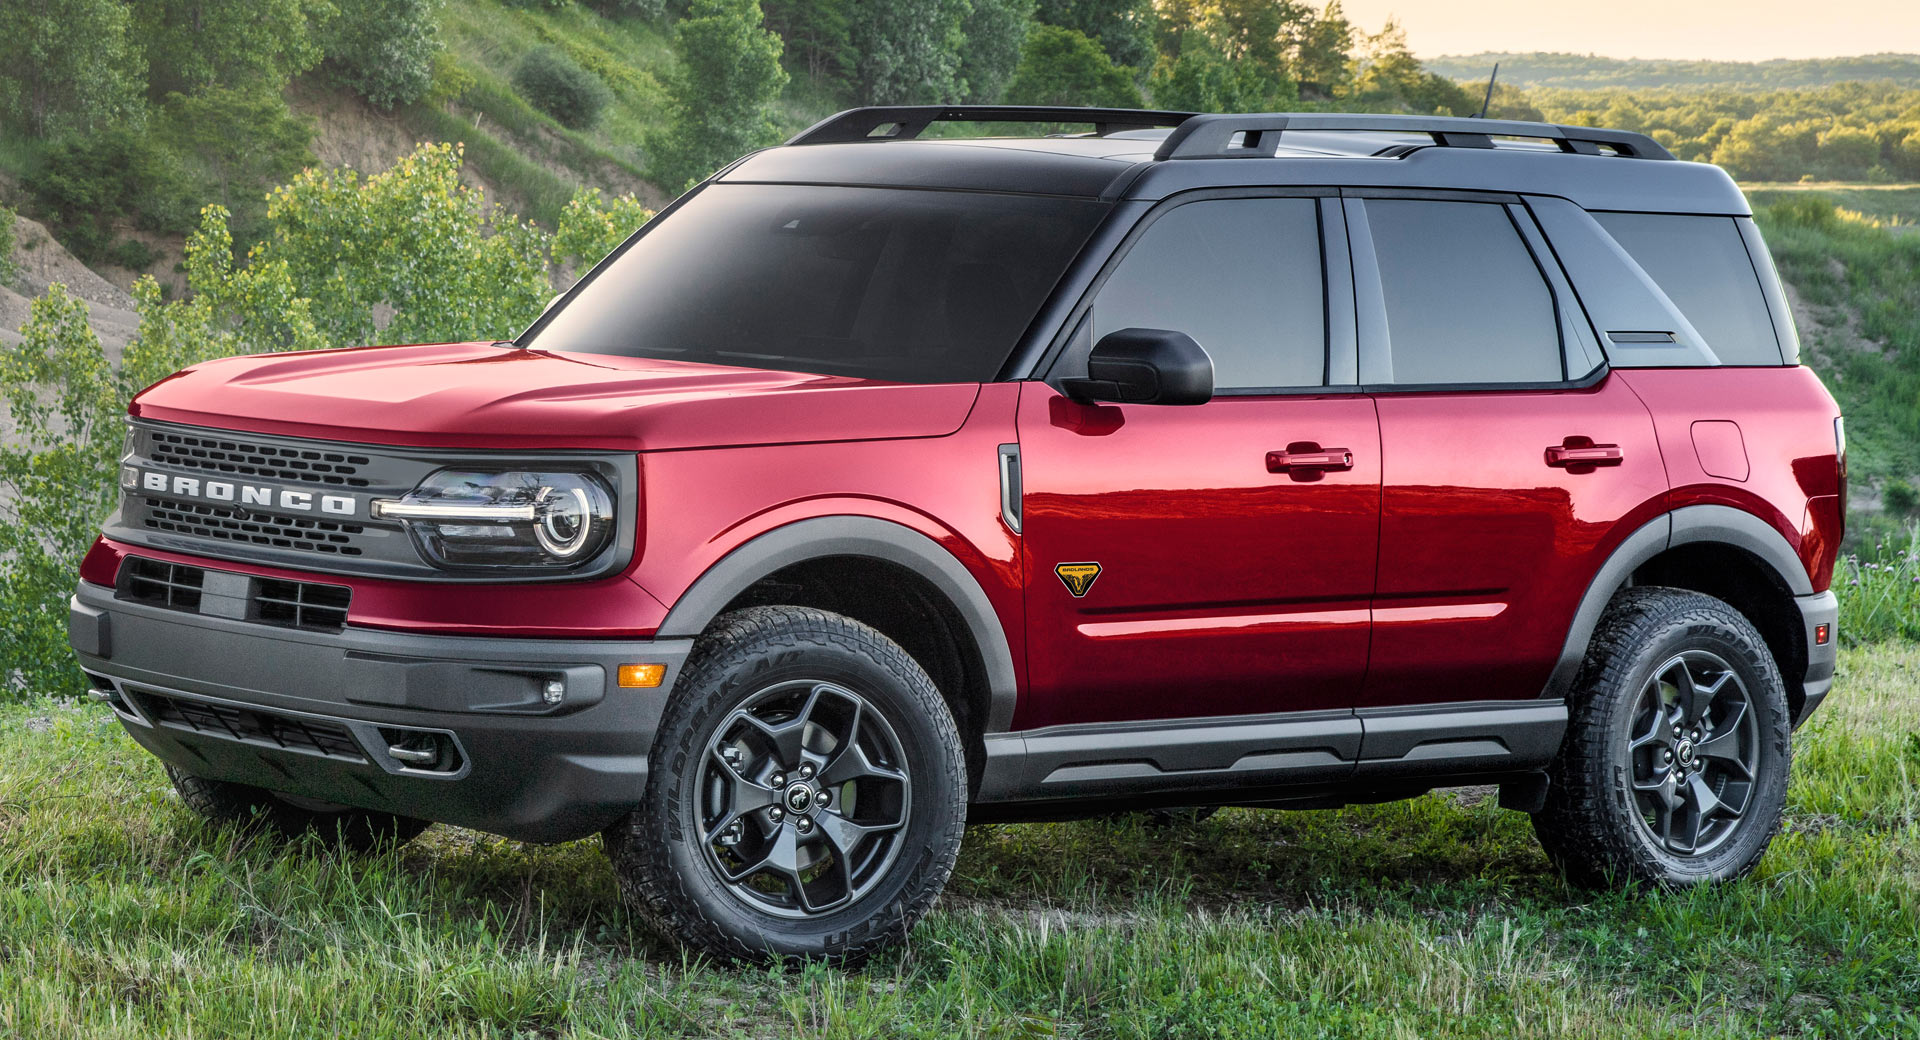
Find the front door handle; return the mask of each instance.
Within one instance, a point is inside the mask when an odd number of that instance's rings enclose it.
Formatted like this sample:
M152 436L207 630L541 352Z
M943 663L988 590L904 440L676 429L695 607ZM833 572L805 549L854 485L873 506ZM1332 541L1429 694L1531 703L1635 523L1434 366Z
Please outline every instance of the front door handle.
M1546 465L1563 468L1577 467L1616 466L1624 461L1624 453L1618 445L1593 443L1587 438L1569 438L1563 444L1548 447L1545 452Z
M1353 466L1353 453L1347 448L1319 448L1315 446L1302 446L1297 450L1291 446L1287 451L1269 451L1266 456L1267 470L1273 473L1304 471L1323 471L1350 470Z

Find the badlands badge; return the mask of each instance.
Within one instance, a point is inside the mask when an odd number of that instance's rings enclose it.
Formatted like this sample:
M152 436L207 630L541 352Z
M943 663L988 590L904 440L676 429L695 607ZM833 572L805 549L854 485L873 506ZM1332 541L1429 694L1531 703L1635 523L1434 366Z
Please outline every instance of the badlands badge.
M1101 572L1101 565L1096 562L1084 562L1080 563L1060 563L1054 569L1056 574L1075 598L1081 598L1085 596Z

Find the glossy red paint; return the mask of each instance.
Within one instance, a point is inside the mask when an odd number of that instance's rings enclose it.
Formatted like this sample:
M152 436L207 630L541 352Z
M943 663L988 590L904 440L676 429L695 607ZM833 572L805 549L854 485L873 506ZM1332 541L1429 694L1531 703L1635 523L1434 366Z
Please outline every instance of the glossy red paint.
M1379 495L1380 449L1372 401L1363 396L1224 396L1197 407L1083 405L1033 382L1020 398L1019 433L1024 480L1029 686L1015 717L1020 728L1075 722L1258 713L1347 706L1355 698L1365 667ZM1324 457L1334 448L1352 452L1351 469L1302 468L1270 473L1270 453ZM1066 562L1098 562L1102 573L1078 599L1052 572Z
M479 342L246 356L206 362L161 381L134 399L132 415L153 420L328 440L423 447L497 449L654 450L941 436L958 430L979 391L977 384L918 385L613 356L556 354Z
M1833 421L1840 413L1829 392L1810 369L1803 367L1622 370L1614 376L1630 384L1651 411L1669 472L1671 508L1706 503L1737 507L1768 521L1795 549L1818 592L1829 587L1842 532L1842 513L1837 507L1840 488ZM1751 472L1742 481L1709 473L1693 438L1697 423L1721 420L1738 423Z
M1374 599L1373 639L1362 705L1384 705L1536 696L1556 662L1570 623L1592 576L1618 542L1659 512L1668 485L1651 418L1637 396L1615 376L1581 390L1378 394L1384 462L1379 574Z

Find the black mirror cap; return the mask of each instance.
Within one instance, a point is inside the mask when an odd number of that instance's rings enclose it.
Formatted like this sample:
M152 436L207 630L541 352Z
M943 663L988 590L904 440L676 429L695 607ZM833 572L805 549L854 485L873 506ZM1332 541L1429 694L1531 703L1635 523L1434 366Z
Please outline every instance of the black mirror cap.
M1214 366L1207 352L1193 339L1184 333L1163 329L1129 328L1108 333L1094 346L1088 357L1086 379L1063 379L1062 386L1068 395L1081 400L1164 405L1190 405L1207 403L1213 395Z

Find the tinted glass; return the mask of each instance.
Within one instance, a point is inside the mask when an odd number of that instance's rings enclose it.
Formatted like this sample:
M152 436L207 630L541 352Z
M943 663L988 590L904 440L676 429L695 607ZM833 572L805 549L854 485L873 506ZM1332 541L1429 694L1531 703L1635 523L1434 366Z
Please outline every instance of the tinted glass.
M1298 199L1215 199L1177 206L1154 221L1128 251L1095 298L1082 348L1110 332L1131 327L1166 329L1186 333L1206 349L1214 362L1216 389L1320 386L1324 379L1326 347L1324 287L1316 200Z
M1502 205L1470 202L1370 199L1365 204L1386 305L1393 381L1400 384L1549 382L1564 379L1559 328L1551 292L1523 239Z
M1724 217L1600 212L1592 214L1665 293L1698 332L1722 363L1738 365L1780 365L1783 360L1758 278L1734 217Z
M993 379L1059 277L1108 207L1102 203L1064 198L845 187L719 184L710 186L645 231L525 343L539 349L645 357L914 382L984 381Z

